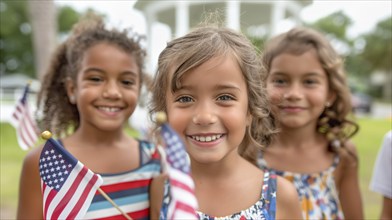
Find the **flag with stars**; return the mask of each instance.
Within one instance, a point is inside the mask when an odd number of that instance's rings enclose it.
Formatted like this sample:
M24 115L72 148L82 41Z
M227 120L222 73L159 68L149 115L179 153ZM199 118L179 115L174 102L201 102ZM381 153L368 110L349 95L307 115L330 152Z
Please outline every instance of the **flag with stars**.
M80 219L84 217L98 188L102 185L102 179L99 175L95 174L74 157L54 139L50 138L46 141L41 153L39 163L39 168L41 179L41 184L43 196L43 210L45 219Z
M186 152L185 147L181 139L171 127L167 124L163 124L162 127L161 134L166 145L165 149L167 164L167 169L169 177L170 187L170 201L167 210L167 219L198 219L196 213L198 204L194 192L194 182L190 175L190 166L187 153Z
M24 150L28 150L26 149L32 148L38 139L38 132L39 130L35 121L31 114L28 103L28 97L30 82L25 87L22 98L18 102L16 106L12 115L10 123L16 130L17 139L19 146Z

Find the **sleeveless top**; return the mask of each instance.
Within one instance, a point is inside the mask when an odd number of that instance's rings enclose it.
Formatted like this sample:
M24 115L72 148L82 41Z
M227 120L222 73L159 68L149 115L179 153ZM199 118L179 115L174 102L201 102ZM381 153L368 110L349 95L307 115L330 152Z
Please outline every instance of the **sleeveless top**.
M100 174L103 180L103 183L100 187L121 209L124 212L134 219L149 219L149 186L152 178L160 174L161 169L160 156L155 146L150 142L138 140L139 146L140 166L132 170L126 172L110 174ZM87 212L83 219L127 219L118 210L97 191Z
M266 161L261 156L258 161L261 169L268 169L285 178L294 184L297 190L300 200L304 219L320 220L329 219L339 220L344 218L343 212L340 203L333 173L339 162L339 157L336 155L332 164L328 169L321 172L308 174L274 170L268 167Z
M276 196L277 182L276 175L265 170L264 174L264 178L260 200L247 209L241 211L228 216L222 217L213 217L199 211L195 211L197 215L200 220L249 220L275 220L276 210ZM161 210L160 219L166 219L166 214L168 203L171 200L167 198L169 189L170 187L165 187L165 195L162 208ZM222 204L222 208L224 208L224 204Z

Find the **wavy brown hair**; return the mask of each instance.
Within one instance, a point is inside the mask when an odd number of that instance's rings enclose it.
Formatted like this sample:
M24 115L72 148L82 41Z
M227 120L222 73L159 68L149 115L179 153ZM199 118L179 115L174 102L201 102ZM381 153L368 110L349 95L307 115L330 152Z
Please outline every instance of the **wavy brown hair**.
M258 52L248 39L244 35L227 28L216 26L203 26L195 29L189 33L182 37L172 40L160 54L158 62L158 69L153 83L152 100L149 107L151 115L159 111L166 111L166 92L170 91L174 92L181 87L181 78L190 71L213 58L221 56L233 56L240 67L247 87L248 103L248 110L252 117L252 121L251 126L247 128L247 131L243 140L239 147L239 151L240 155L255 164L257 147L260 147L269 143L271 136L275 130L269 113L270 109L266 94L265 83L262 79L265 73L262 68Z
M352 109L351 102L351 96L344 69L344 64L343 59L339 56L326 37L314 29L302 27L296 27L285 33L279 35L273 38L267 43L263 53L262 60L263 64L266 69L267 73L269 73L272 61L276 57L284 53L300 55L312 49L315 49L318 59L327 75L329 87L329 90L336 94L336 99L331 106L325 109L325 110L319 118L319 126L317 127L318 131L323 130L319 127L327 122L330 129L338 129L337 136L342 139L342 147L345 147L344 142L355 134L359 128L358 124L349 118ZM331 146L333 145L330 142L329 146L329 150L334 152L339 150ZM328 118L328 121L321 122L323 120ZM321 132L322 133L327 136L327 133Z
M41 88L38 94L37 109L42 116L40 123L40 129L49 130L54 134L58 136L67 135L71 132L79 127L80 120L80 116L76 105L70 103L66 91L65 82L67 78L72 79L76 85L76 79L81 67L80 65L86 50L99 43L108 43L115 46L134 57L139 68L140 80L140 85L142 85L142 80L144 76L144 61L146 54L145 50L140 46L140 42L143 38L130 30L126 29L122 31L115 29L107 29L100 18L96 17L83 20L75 25L68 39L59 45L54 54L48 69L43 79Z

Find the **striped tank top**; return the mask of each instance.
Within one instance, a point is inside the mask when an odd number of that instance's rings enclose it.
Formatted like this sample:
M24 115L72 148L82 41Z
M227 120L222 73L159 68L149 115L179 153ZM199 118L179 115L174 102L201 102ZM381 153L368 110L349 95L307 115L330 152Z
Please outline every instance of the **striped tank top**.
M160 160L160 156L154 144L148 142L139 140L140 158L141 163L139 167L133 170L127 172L112 174L100 174L103 180L103 184L100 188L120 207L122 211L126 213L133 219L149 219L149 186L152 178L160 174L161 169ZM87 219L126 219L118 210L97 191L87 212L84 218Z

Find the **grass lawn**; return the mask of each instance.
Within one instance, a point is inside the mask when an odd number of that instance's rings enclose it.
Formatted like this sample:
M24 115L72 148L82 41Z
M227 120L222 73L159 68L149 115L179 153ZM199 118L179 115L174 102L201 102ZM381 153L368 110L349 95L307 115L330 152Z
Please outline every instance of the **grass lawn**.
M358 120L360 127L359 133L356 134L353 139L354 143L356 144L359 156L360 170L360 185L362 194L362 198L365 210L365 219L379 219L379 215L381 208L381 204L382 200L380 195L369 190L369 184L370 182L374 164L377 154L382 142L383 137L388 131L392 129L392 119L376 119L363 118Z
M368 187L372 172L375 159L384 134L391 129L391 119L377 119L361 118L357 120L360 125L360 130L353 140L357 146L358 150L360 165L360 182L362 194L362 199L364 203L366 219L377 219L380 211L381 197L377 194L370 191ZM9 124L0 123L0 162L1 168L0 172L1 176L0 195L0 219L15 219L16 207L17 206L19 178L22 163L23 159L27 152L20 149L17 145L15 131Z

